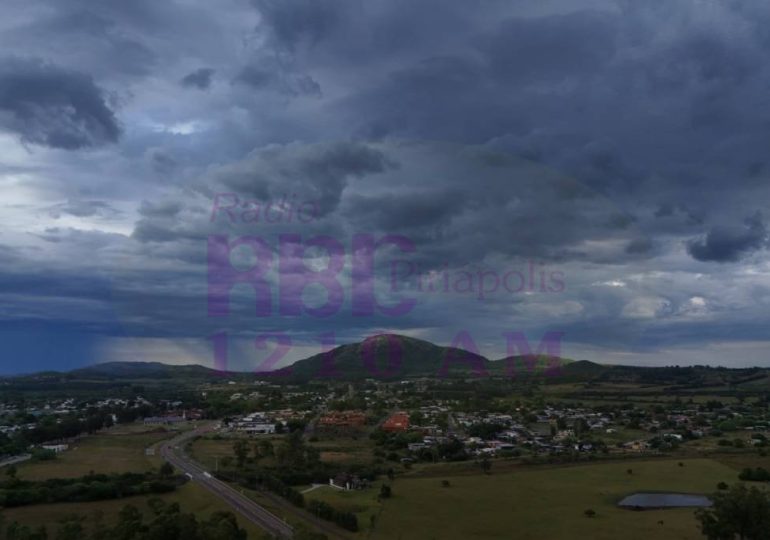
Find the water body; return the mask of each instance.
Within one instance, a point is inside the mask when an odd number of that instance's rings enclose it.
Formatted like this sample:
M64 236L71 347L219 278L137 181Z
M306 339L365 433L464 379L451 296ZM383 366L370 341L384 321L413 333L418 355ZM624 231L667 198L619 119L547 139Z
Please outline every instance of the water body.
M707 507L712 505L711 501L708 497L701 495L670 493L636 493L626 497L619 502L617 506L628 508L640 508L644 509L655 508L703 507Z

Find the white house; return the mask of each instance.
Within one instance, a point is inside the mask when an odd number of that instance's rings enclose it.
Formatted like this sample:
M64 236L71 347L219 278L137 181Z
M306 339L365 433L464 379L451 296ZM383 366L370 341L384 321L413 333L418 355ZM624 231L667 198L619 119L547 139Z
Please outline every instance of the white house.
M69 446L66 444L59 444L55 445L41 445L41 448L45 450L49 450L54 452L58 454L67 450Z

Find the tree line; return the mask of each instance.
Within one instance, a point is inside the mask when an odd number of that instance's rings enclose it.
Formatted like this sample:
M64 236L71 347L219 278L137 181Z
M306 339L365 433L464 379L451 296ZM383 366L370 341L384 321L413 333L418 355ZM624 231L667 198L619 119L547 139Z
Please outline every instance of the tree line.
M12 466L7 469L6 477L0 484L0 506L8 508L31 505L67 502L86 502L124 498L138 495L159 494L171 492L186 481L184 477L176 476L164 464L158 472L111 474L89 474L81 477L64 479L57 478L38 481L20 480L16 474L16 468Z
M230 512L215 512L205 519L199 519L194 513L184 513L178 503L168 503L156 497L148 500L148 511L143 512L133 505L126 505L120 511L114 524L106 524L104 514L96 511L89 516L73 514L59 521L51 531L44 525L32 527L14 522L7 523L0 513L0 540L116 540L248 540L247 532L239 526L236 517Z

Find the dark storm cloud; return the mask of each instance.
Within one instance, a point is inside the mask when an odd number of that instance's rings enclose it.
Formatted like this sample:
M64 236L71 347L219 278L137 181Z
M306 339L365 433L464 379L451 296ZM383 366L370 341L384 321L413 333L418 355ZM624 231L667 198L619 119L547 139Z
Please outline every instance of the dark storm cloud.
M135 223L131 238L141 243L159 243L164 244L177 243L183 247L191 242L205 243L206 235L214 232L211 226L207 227L207 216L196 209L187 207L183 200L166 199L166 200L151 201L143 200L138 210L140 217ZM162 255L168 255L172 253L173 249L166 246ZM176 258L175 254L169 258Z
M115 18L116 14L105 8L108 4L96 3L85 5L67 2L53 5L32 22L17 29L2 37L17 46L39 55L59 60L71 67L87 65L92 72L112 76L116 74L141 77L148 75L157 62L159 58L134 31L128 31L125 22ZM47 35L51 41L66 45L51 51L50 47L41 46L39 35Z
M154 220L142 219L136 223L132 234L132 238L140 242L169 242L179 240L181 236L165 224Z
M92 256L94 251L110 247L114 243L121 241L123 237L117 234L94 230L86 230L68 227L49 227L37 236L47 242L56 243L63 243L67 245L75 247L79 254L81 250L87 252L91 251Z
M660 204L654 215L659 218L668 217L673 216L675 208L673 204L669 203Z
M486 143L557 168L595 189L621 199L633 194L635 204L659 205L661 194L678 204L695 182L707 188L689 194L694 212L707 210L722 189L722 174L716 173L729 162L747 170L764 152L757 142L765 124L753 111L762 110L766 75L760 65L767 46L738 29L755 22L729 20L724 31L718 22L690 20L683 3L674 2L651 9L621 2L620 12L580 11L558 15L499 17L500 22L486 22L465 44L438 50L422 47L422 57L406 58L378 77L375 82L342 99L338 112L366 137L398 136ZM332 46L333 35L318 45L319 50ZM741 141L725 140L725 133L741 134ZM705 156L697 148L711 148ZM649 200L654 192L659 200Z
M389 136L461 141L480 141L514 130L524 130L527 125L525 112L517 109L517 97L511 96L511 103L502 110L498 108L501 97L494 85L488 82L484 66L474 59L454 56L436 56L423 59L414 65L397 69L387 75L387 80L371 89L345 99L340 105L339 113L357 127L357 134L364 137L377 138ZM448 110L454 111L450 116Z
M642 238L638 239L635 239L631 241L626 245L625 252L629 254L646 254L650 252L653 248L653 243L650 239L646 238Z
M322 94L320 85L311 77L305 74L294 73L290 70L275 68L264 68L251 65L244 67L236 76L232 82L237 85L243 85L253 90L268 90L289 96L307 96L320 97Z
M234 78L233 82L245 84L258 89L268 86L272 80L273 74L267 70L262 70L253 66L247 66L241 70L241 72Z
M53 297L102 301L108 301L111 292L109 284L106 280L64 272L58 273L54 276L37 268L37 271L27 272L23 274L0 271L0 295L11 294L20 290L34 291L34 297Z
M211 180L229 190L262 200L271 198L277 200L284 195L296 194L304 200L314 201L318 204L319 216L325 216L337 208L349 179L382 172L396 165L377 148L356 142L304 144L266 147L253 152L243 160L223 167L213 172Z
M446 226L457 213L461 211L466 200L462 191L448 191L439 193L433 191L427 192L415 192L399 194L388 194L377 197L356 195L350 197L347 202L348 206L345 213L357 222L365 224L375 230L388 231L409 231L414 233L420 230Z
M564 15L530 18L512 18L501 23L498 29L491 37L483 38L481 48L490 63L493 75L513 79L519 84L527 84L539 81L557 81L577 76L584 78L604 67L616 51L616 35L619 26L616 18L608 14L594 11L585 11Z
M114 113L108 106L104 93L89 76L81 73L65 70L38 60L14 58L6 58L0 62L0 125L7 130L16 133L26 142L57 148L71 150L117 142L121 131Z
M58 219L63 213L77 217L92 217L96 216L105 217L113 216L118 213L111 205L104 201L94 200L71 200L64 203L60 203L49 208L49 213L53 218Z
M166 243L195 241L204 242L207 235L217 231L219 226L230 232L239 228L231 223L227 213L221 210L212 224L211 215L219 193L227 193L239 197L239 210L264 203L297 205L301 203L310 203L314 221L328 216L335 222L338 216L337 211L349 182L396 169L399 165L380 147L354 142L332 142L327 143L272 145L255 150L241 160L208 170L194 185L197 194L205 197L202 209L200 200L192 201L189 194L177 193L181 200L143 201L139 209L140 218L135 224L132 237L141 242ZM232 199L225 199L220 203L224 208L233 203ZM245 224L242 228L252 233L254 225ZM304 225L302 230L313 229L313 225ZM324 233L321 226L316 232Z
M301 41L305 41L312 45L325 37L332 32L340 21L341 14L346 8L348 3L344 0L340 2L333 0L293 0L288 2L279 0L252 0L252 4L256 7L264 19L264 24L269 30L274 43L279 46L293 51Z
M182 86L196 88L204 91L210 87L215 70L212 68L199 68L182 78L181 81Z
M171 0L167 2L156 2L152 0L136 0L129 2L118 0L72 0L64 3L53 0L44 0L40 2L55 8L54 13L61 17L78 14L87 18L85 24L87 28L94 28L94 33L103 31L104 26L118 25L128 28L144 29L148 32L156 33L166 33L175 31L167 25L175 19L181 23L190 23L192 17L204 15L194 2L181 2L177 0ZM75 22L77 18L70 19ZM197 38L201 36L190 36Z
M182 205L180 202L171 200L167 201L157 202L143 200L138 212L143 216L148 217L175 217L182 209Z
M167 151L161 148L152 148L147 153L147 155L150 165L155 172L161 175L169 175L175 170L178 164L175 158Z
M402 234L416 244L421 265L428 269L448 264L456 267L500 256L517 258L534 257L561 261L573 259L615 264L647 254L646 250L623 250L624 244L641 235L634 219L619 212L615 204L578 183L550 169L485 148L433 143L383 143L366 145L342 142L338 143L276 145L259 149L243 160L211 170L202 179L198 191L206 197L209 213L178 213L179 205L173 205L174 215L165 215L144 202L139 211L141 219L136 223L133 238L146 242L201 241L215 230L214 225L232 225L232 218L221 208L211 224L211 208L217 204L233 208L234 196L217 203L217 193L233 193L239 196L235 217L248 205L257 201L279 203L286 197L318 204L317 221L301 226L303 234L333 234L340 239L359 231ZM600 249L583 243L613 241ZM253 233L254 224L240 227ZM230 234L241 229L229 227Z
M760 213L753 216L746 219L743 227L727 227L721 226L712 228L703 238L689 242L688 251L692 257L700 261L709 262L735 262L757 250L767 246L768 236L767 230Z

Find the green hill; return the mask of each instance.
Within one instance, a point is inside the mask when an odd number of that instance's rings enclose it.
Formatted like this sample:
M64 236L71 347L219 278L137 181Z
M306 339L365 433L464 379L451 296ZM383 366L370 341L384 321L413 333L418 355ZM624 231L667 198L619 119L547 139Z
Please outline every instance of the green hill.
M490 373L492 363L485 357L456 348L440 346L424 340L393 334L381 334L357 343L342 345L326 353L321 353L296 362L278 373L293 381L297 382L327 378L337 378L351 380L370 378L381 379L396 379L421 376L432 377L470 375L477 373Z

